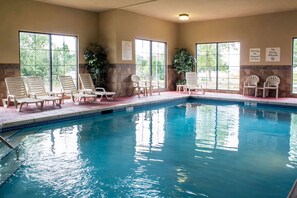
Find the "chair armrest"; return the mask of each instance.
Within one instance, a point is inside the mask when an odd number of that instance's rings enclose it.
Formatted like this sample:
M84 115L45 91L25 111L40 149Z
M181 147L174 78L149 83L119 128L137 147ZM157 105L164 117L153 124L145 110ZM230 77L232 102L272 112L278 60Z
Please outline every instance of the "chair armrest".
M37 97L35 92L30 92L29 95L29 97L36 99Z
M77 91L80 93L87 94L92 94L95 92L91 89L85 89Z
M47 92L47 95L49 96L53 96L56 95L52 92Z
M96 89L95 87L96 91L101 91L106 92L105 88L101 87L96 87Z
M263 88L267 87L267 82L265 82L264 81Z
M137 87L138 88L139 87L139 83L137 82L133 82L133 87Z

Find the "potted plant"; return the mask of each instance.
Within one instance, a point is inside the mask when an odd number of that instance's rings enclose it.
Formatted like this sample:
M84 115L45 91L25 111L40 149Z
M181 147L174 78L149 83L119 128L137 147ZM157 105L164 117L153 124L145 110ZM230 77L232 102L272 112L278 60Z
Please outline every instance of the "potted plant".
M96 43L90 43L90 44L87 48L86 52L84 53L84 57L87 62L86 68L92 77L95 86L102 87L106 87L106 78L108 70L110 66L108 59L107 51L103 45Z
M177 84L185 84L185 73L188 72L192 72L195 67L195 61L196 63L194 56L185 48L178 48L175 53L174 55L173 64L174 70L178 73L179 77L179 79L177 82Z

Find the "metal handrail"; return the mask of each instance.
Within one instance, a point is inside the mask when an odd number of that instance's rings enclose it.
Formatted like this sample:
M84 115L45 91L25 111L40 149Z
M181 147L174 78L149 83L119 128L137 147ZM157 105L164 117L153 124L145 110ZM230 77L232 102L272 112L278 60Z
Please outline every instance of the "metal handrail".
M2 142L7 146L12 149L14 149L14 147L6 140L0 135L0 141ZM2 131L2 123L0 123L0 134Z
M14 147L6 140L0 135L0 141L1 141L7 146L12 149L14 149Z

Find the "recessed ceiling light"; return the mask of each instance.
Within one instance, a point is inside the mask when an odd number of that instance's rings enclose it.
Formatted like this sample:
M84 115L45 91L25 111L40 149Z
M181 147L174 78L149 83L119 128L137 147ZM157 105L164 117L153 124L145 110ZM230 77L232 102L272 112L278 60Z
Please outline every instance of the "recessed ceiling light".
M189 20L189 14L184 14L186 13L182 14L179 14L179 20L186 21L184 20Z

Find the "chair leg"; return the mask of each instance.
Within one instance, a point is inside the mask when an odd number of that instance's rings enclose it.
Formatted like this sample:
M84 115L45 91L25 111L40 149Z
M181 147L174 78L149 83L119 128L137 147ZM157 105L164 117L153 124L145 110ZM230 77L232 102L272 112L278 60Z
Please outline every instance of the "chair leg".
M278 89L276 89L276 98L278 98Z
M56 100L55 102L56 106L61 107L62 99L58 100L58 104Z
M7 99L2 99L3 106L6 108L8 108L10 102L9 98Z
M19 108L17 104L16 107L16 108L18 112L21 112L22 107L23 103L20 103Z
M255 88L255 97L257 97L257 88Z
M263 88L263 99L265 96L265 88Z
M108 100L113 100L114 99L114 95L108 96L109 95L105 95Z
M245 88L243 88L243 97L245 94Z
M101 97L97 100L100 102L102 100L103 96L103 95L103 94L99 96ZM107 97L107 96L106 95L106 97ZM95 99L96 101L96 98Z

